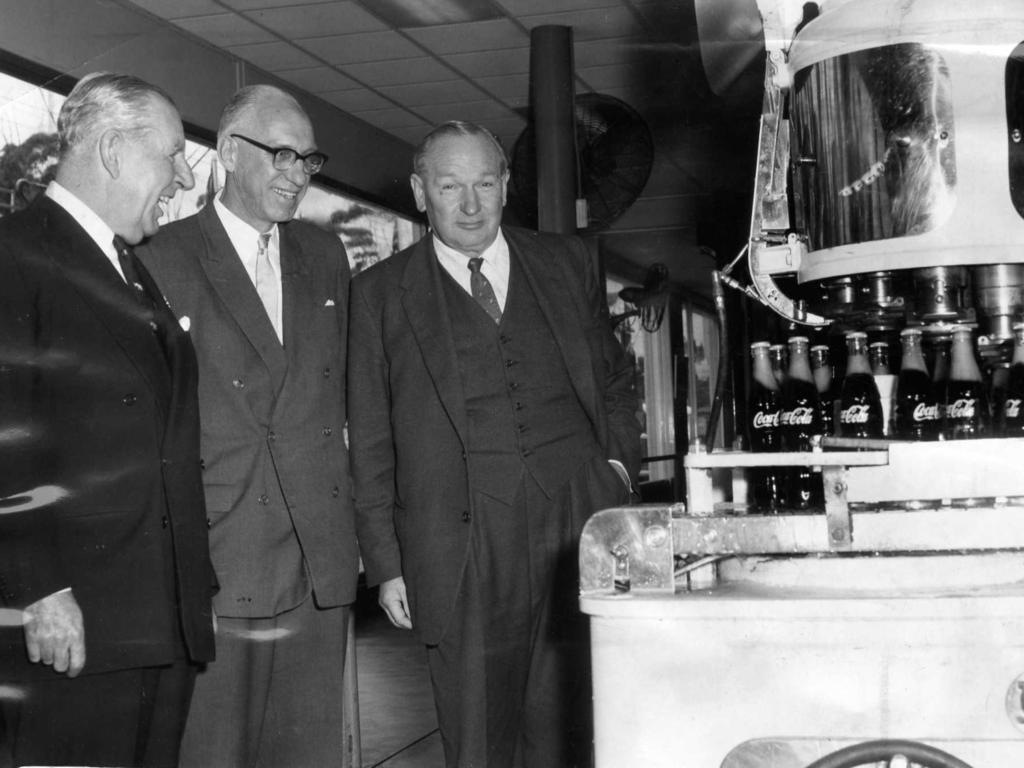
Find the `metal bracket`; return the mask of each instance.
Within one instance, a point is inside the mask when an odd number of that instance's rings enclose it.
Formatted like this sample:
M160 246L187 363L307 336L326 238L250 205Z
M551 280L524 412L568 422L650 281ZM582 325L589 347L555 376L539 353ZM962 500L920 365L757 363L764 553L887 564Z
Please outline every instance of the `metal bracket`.
M826 516L829 535L829 542L833 549L849 551L852 547L852 521L846 495L848 486L846 481L847 475L847 468L843 466L824 466L822 470Z

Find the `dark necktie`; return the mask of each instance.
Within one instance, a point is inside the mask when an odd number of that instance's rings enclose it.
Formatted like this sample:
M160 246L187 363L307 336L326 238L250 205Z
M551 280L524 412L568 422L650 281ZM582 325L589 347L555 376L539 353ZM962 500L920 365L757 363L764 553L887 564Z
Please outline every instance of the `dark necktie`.
M157 321L156 314L159 302L163 301L162 296L154 296L145 286L139 275L137 258L132 248L119 236L115 236L113 242L124 277L128 285L146 312L146 318L150 327L157 339L165 358L169 360L167 342L165 331Z
M497 300L492 286L487 277L482 274L481 267L483 260L480 256L469 259L468 267L471 273L470 285L473 297L496 323L500 322L502 311Z

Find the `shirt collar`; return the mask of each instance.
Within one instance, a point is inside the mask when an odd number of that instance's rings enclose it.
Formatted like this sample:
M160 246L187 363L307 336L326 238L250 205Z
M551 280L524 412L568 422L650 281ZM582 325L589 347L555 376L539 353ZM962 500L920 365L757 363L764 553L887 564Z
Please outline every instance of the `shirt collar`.
M246 222L229 209L221 200L222 193L216 196L214 200L215 210L231 241L237 253L242 257L256 252L259 235L264 234ZM269 231L271 236L269 241L271 249L276 249L278 242L279 230L276 222Z
M498 265L503 260L507 262L508 246L500 227L494 241L479 255L486 263ZM466 267L471 257L464 254L450 247L444 243L434 234L432 238L435 252L440 260L453 264L457 264L462 267Z
M45 195L66 210L94 241L109 259L116 262L117 254L113 245L114 232L103 219L76 195L55 181L51 181L45 191Z

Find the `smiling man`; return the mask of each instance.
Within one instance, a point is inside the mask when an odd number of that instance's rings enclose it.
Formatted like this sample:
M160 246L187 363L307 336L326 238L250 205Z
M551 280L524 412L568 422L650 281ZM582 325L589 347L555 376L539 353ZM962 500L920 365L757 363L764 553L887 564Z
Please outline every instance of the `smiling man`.
M180 115L165 92L132 76L102 73L84 77L69 95L59 114L60 160L55 181L28 209L0 220L0 497L0 599L5 607L23 609L23 626L0 628L0 685L20 695L19 713L11 733L15 765L175 766L197 664L213 659L214 645L211 598L217 584L210 561L200 473L196 357L187 334L180 328L149 273L138 263L129 246L156 232L164 201L193 186Z
M638 469L640 443L631 367L610 328L604 290L583 241L502 226L508 171L503 149L487 130L472 123L452 122L439 126L422 141L413 157L412 192L434 231L418 243L355 277L352 289L349 388L353 473L359 538L369 585L380 584L379 601L394 626L413 630L425 647L448 768L565 768L589 765L591 751L586 624L577 607L576 548L584 522L594 511L629 500L629 475Z
M346 326L349 265L339 237L292 218L311 180L327 159L318 151L311 122L295 98L274 87L259 85L237 91L222 113L217 140L218 157L227 175L222 193L195 216L169 225L140 252L182 320L186 316L199 359L203 473L209 519L211 554L222 585L214 603L218 619L217 660L200 673L182 750L182 766L323 766L336 764L342 752L342 680L348 603L354 602L358 565L344 435Z

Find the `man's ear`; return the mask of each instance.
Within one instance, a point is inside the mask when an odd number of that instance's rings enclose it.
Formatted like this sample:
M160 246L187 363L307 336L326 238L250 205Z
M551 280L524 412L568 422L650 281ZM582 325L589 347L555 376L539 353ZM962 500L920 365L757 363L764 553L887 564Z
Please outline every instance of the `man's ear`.
M218 157L223 168L229 172L233 172L237 162L237 158L238 142L230 136L225 135L219 141L217 147Z
M423 180L418 174L414 173L410 175L410 182L418 211L422 212L426 211L426 197Z
M506 206L507 198L507 187L510 176L510 171L506 169L501 178L501 197L502 207Z
M100 162L111 178L118 179L124 169L124 152L126 144L125 136L119 129L111 128L101 134L98 144Z

